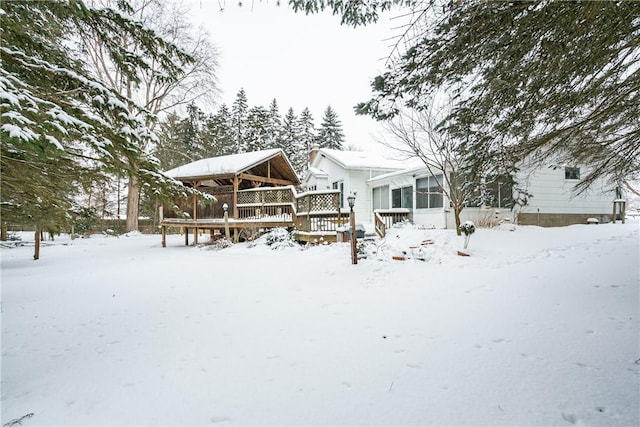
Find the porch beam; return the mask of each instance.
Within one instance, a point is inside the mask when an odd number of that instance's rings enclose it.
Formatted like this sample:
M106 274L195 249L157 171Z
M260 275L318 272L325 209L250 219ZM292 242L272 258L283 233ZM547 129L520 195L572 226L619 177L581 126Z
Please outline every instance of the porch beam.
M293 182L286 180L274 178L258 176L244 173L239 175L240 178L258 182L273 184L282 185L284 186L289 185L293 185Z
M185 177L181 177L175 178L182 182L187 182L192 183L210 180L228 179L232 179L235 175L234 173L230 173L226 174L220 174L205 176Z

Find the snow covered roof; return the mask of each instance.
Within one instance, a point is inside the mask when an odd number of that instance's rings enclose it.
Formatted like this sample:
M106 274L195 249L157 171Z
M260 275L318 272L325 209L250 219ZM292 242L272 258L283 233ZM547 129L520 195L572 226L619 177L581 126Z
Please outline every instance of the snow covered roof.
M328 176L327 172L324 171L318 168L313 167L309 167L308 170L308 174L312 174L313 176L320 177L326 177Z
M236 154L198 160L193 162L170 170L164 173L169 176L179 180L189 178L201 178L210 177L218 175L227 175L238 174L249 170L267 161L277 157L281 157L288 167L291 173L286 173L293 176L296 182L295 173L282 149L269 149L266 150Z
M321 157L324 156L331 159L346 169L380 169L397 170L406 168L406 163L402 161L387 158L378 153L354 151L344 151L324 148L319 150L318 154L314 160L314 164L317 164Z
M380 175L374 177L369 179L368 182L371 183L379 181L383 181L386 179L402 175L424 173L428 173L428 169L424 163L421 163L414 166L391 172Z

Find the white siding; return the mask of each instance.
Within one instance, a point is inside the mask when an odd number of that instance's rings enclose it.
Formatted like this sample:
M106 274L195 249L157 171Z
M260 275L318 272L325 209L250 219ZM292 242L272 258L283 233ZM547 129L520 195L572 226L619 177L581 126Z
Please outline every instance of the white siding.
M537 212L544 213L571 214L593 214L600 213L605 214L610 213L615 195L613 188L608 187L603 179L598 179L589 190L579 195L574 194L574 186L580 181L565 179L565 166L556 166L544 165L537 169L524 169L515 176L518 186L522 187L533 196L529 198L528 205L521 212ZM580 167L581 176L585 176L588 168Z
M356 221L359 223L372 223L373 219L372 210L372 196L371 191L368 191L367 185L367 181L369 178L369 171L354 170L356 171L350 171L348 181L345 181L345 195L349 195L353 191L357 192L354 210L356 214Z

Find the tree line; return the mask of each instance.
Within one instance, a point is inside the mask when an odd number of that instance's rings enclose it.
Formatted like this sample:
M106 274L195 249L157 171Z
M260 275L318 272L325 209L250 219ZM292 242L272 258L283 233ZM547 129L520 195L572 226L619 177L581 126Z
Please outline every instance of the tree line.
M315 122L312 114L307 107L297 115L291 107L284 115L280 114L278 100L274 98L268 107L258 105L250 106L245 89L240 89L230 107L222 103L214 113L206 114L194 102L187 106L185 115L181 115L174 111L168 114L159 124L157 130L158 141L154 153L162 169L167 170L199 159L276 148L282 149L290 160L295 171L300 177L306 171L308 154L314 145L324 148L343 149L344 134L341 122L332 107L328 105L318 127Z

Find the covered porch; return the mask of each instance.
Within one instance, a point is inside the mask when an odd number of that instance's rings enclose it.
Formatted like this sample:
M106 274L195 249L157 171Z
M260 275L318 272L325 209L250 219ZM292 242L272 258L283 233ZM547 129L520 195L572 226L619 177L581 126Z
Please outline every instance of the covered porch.
M284 152L280 148L199 160L166 172L170 176L189 186L216 197L217 202L204 204L195 197L186 203L177 199L175 203L184 214L180 216L167 206L163 208L163 218L161 222L163 247L165 246L167 229L178 228L185 234L185 244L189 244L189 234L193 234L193 243L197 244L200 233L206 231L212 236L229 234L235 242L247 237L252 231L278 227L293 228L299 240L310 241L321 238L325 241L336 241L336 230L349 217L340 210L339 190L331 190L297 193L298 178Z

